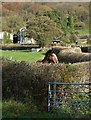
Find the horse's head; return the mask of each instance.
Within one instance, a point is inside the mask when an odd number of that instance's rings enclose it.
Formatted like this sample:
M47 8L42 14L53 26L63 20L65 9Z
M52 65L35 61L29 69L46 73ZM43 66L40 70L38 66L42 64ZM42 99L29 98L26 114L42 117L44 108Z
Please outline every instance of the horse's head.
M58 59L56 55L54 53L53 54L51 50L49 53L48 51L46 55L45 53L45 56L43 60L41 61L44 63L58 63Z
M53 53L54 52L53 49L48 50L45 54L45 56L47 56Z

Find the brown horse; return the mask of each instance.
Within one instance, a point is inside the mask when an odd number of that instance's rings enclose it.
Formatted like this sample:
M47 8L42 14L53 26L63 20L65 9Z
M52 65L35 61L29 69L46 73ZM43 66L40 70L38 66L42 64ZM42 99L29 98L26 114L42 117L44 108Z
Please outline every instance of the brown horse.
M43 60L39 61L36 62L47 63L54 63L54 64L58 63L58 59L56 55L56 54L53 53L53 49L52 49L48 51L47 51Z
M54 64L58 63L58 61L57 57L53 52L52 54L48 54L47 57L46 55L42 61L44 63L56 63Z

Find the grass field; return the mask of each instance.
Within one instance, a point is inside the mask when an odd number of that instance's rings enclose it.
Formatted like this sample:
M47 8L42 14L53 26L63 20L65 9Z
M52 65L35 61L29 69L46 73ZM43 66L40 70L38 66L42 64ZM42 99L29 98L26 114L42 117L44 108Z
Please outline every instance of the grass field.
M34 62L38 60L40 60L44 58L44 56L43 52L31 52L27 50L26 51L24 50L13 50L11 51L7 50L4 50L0 51L0 56L4 57L10 60L15 61L15 60L18 61L25 61Z
M76 31L81 35L88 35L89 33L89 27L88 29L86 28L87 29L75 30Z

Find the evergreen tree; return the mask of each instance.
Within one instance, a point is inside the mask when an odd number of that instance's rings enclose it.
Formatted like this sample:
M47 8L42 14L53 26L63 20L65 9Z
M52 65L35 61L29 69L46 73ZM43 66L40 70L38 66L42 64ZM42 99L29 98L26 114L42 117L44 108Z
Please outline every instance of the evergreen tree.
M74 31L74 19L72 15L70 15L67 19L67 25L69 32L73 33Z

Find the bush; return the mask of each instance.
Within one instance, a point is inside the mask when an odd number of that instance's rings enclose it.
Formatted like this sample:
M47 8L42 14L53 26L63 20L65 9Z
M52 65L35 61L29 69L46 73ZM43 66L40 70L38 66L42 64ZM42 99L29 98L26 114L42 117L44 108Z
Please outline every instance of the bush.
M91 61L91 53L82 53L82 51L79 47L65 48L63 49L59 47L56 47L55 46L54 51L56 54L58 58L59 62L63 63L61 62L68 63L75 63L80 62ZM88 48L89 50L90 52L90 48Z
M75 24L75 28L79 29L79 30L86 27L85 23L80 21L81 22L76 22Z
M4 101L2 106L3 110L2 113L3 117L8 118L12 118L17 117L24 116L25 113L29 112L27 107L23 104L19 102L17 104L17 102L13 100L8 100L10 101Z
M11 43L10 37L10 33L4 32L4 36L3 37L4 43Z
M78 37L76 34L71 34L69 40L70 38L71 43L76 43L76 40L77 42L79 38Z
M19 62L14 62L7 60L3 59L2 63L2 67L3 73L2 71L3 87L3 100L6 99L13 99L17 101L20 101L24 103L29 103L31 97L32 102L38 109L42 110L47 111L47 102L48 92L47 94L48 88L48 82L54 82L52 81L63 82L70 82L81 83L85 81L89 78L89 69L88 67L89 63L83 63L67 65L68 64L43 64L37 63Z

